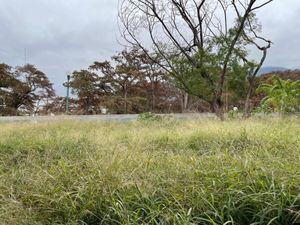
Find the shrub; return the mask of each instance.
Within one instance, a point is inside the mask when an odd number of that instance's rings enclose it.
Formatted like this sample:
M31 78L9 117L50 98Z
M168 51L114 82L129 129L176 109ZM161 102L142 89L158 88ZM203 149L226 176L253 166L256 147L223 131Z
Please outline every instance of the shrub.
M162 121L163 119L163 117L159 115L155 114L151 112L147 112L145 113L139 114L138 119L138 121Z

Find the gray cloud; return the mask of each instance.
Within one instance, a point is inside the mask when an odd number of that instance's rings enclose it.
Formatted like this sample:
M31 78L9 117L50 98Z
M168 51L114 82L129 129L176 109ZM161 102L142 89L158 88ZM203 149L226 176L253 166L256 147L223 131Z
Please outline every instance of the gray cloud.
M102 60L107 59L122 48L117 41L119 34L117 22L117 0L42 0L0 0L0 62L4 62L14 66L24 64L24 50L26 47L27 53L27 62L34 64L47 73L50 78L54 83L58 94L63 95L65 91L61 84L65 81L67 72L86 67L96 60ZM263 26L263 33L275 43L271 50L267 60L266 65L273 66L284 66L290 68L296 68L300 67L299 57L300 47L300 21L297 14L300 10L300 1L292 0L275 0L272 4L261 10L258 14Z
M274 44L270 51L265 65L274 66L282 66L293 69L296 68L300 68L300 25L299 15L300 9L300 1L292 0L276 0L269 5L258 12L258 16L263 26L263 35L269 38Z
M80 0L25 0L11 0L9 1L2 1L0 7L0 61L13 65L20 65L24 64L24 53L26 48L27 62L35 64L40 68L47 73L51 80L55 83L55 87L59 94L64 95L64 89L61 85L66 78L66 73L78 69L86 67L94 61L108 58L117 51L120 47L117 42L118 31L117 20L117 1L105 0L88 0L84 1Z

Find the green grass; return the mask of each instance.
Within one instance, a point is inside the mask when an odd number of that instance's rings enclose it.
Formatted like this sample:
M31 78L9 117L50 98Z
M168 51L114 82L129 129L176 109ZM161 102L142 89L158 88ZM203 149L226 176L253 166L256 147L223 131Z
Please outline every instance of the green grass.
M0 124L0 224L10 225L21 224L35 225L56 224L82 225L87 224L221 224L249 225L272 224L284 225L300 224L300 119L273 119L264 120L232 121L221 122L216 120L139 122L129 123L62 122L33 124Z

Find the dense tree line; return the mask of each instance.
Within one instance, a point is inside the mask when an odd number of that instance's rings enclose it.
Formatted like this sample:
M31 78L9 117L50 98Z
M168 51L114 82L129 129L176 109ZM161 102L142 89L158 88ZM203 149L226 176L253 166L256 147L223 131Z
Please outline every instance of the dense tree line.
M209 102L192 95L183 90L180 83L149 58L140 48L126 49L112 57L110 61L95 62L86 69L75 71L71 74L69 84L73 95L70 101L70 110L72 114L100 114L104 112L115 114L151 112L157 113L192 112L214 112ZM66 109L66 98L55 95L52 84L44 73L33 65L27 65L15 68L5 64L0 64L0 115L13 115L46 114L64 114ZM254 91L263 84L271 89L265 88L265 92L255 92L249 101L253 109L260 107L262 100L272 98L273 103L268 105L268 111L278 108L280 99L277 94L276 102L271 90L273 86L281 84L290 85L281 81L275 85L273 76L275 75L282 80L300 81L300 71L295 71L276 72L257 77L254 82ZM237 107L242 111L245 104L248 83L245 70L240 66L236 66L234 70L235 75L226 82L222 98L225 112L231 111L233 107ZM295 93L296 103L291 102L286 104L299 104L300 87L296 85L295 91L288 92L283 88L280 96L290 93ZM209 95L204 86L202 94ZM151 55L160 60L158 55ZM294 108L299 111L299 106Z
M70 86L74 95L79 98L73 99L71 105L72 113L85 114L100 114L103 108L108 109L108 113L115 113L119 114L130 113L153 112L160 113L183 112L215 112L209 101L201 99L186 92L177 79L171 76L156 63L157 61L161 60L159 55L151 54L151 58L156 58L156 62L151 60L143 50L138 48L131 48L123 51L112 57L111 61L95 62L87 69L75 71L71 74ZM247 76L247 68L238 64L232 67L231 76L224 85L224 92L221 99L224 103L224 113L229 111L238 106L240 110L244 109L249 87ZM270 83L272 78L269 74L264 76L256 77L253 82L253 93L249 101L251 109L259 107L261 100L266 96L262 93L257 93L255 90L263 83ZM203 87L201 89L204 95L210 94L202 83ZM297 73L297 71L287 71L283 74ZM279 74L275 71L274 74Z
M102 108L108 109L109 113L123 114L130 113L153 112L160 113L181 112L193 110L198 111L203 111L207 110L205 105L201 104L192 96L190 96L185 92L176 87L176 83L155 63L140 49L134 48L129 50L125 50L112 57L111 61L95 62L87 69L83 69L79 71L74 71L71 76L70 86L73 94L78 97L77 101L73 103L79 105L76 113L76 107L72 107L74 113L91 114L101 113Z

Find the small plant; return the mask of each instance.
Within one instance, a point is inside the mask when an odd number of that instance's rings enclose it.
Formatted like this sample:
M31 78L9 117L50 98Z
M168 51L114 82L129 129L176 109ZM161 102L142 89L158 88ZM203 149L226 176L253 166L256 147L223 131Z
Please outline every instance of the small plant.
M233 107L233 109L228 112L228 118L232 119L236 119L238 117L239 111L237 107Z
M253 110L253 113L256 114L269 114L273 112L273 109L269 106L265 104L261 104L261 105Z
M261 103L261 108L262 110L266 109L268 111L272 108L274 112L285 113L294 113L300 110L299 106L300 106L300 81L283 80L277 76L273 76L270 84L261 84L257 91L260 93L264 93L266 96Z
M154 113L150 112L145 112L147 113L143 113L139 114L138 119L138 121L160 121L164 118L163 117Z

